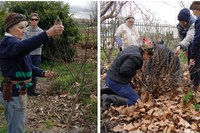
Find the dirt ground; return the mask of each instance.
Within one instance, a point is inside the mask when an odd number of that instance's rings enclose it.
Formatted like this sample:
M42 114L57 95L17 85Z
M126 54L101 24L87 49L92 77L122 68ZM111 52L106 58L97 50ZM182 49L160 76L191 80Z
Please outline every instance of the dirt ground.
M74 116L71 117L71 120L69 124L68 118L70 117L72 110L71 110L74 103L74 98L75 100L76 95L69 95L66 91L61 94L54 95L50 95L49 90L49 89L51 85L51 81L50 79L42 78L38 78L37 90L40 94L39 96L35 97L29 97L28 101L26 123L26 128L29 133L64 133L68 132L77 133L86 132L90 133L91 132L95 132L96 128L97 127L90 127L82 118L84 110L81 103L76 103L75 106L76 106Z

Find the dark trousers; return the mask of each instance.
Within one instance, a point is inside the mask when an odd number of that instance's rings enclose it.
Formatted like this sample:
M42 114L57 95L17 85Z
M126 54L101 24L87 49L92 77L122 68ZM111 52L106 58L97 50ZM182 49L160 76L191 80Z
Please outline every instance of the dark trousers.
M41 55L31 55L32 64L37 67L40 67L41 63ZM32 78L34 80L37 78L33 75Z
M200 83L200 49L199 49L196 54L196 56L194 60L195 60L195 65L190 67L190 68L189 71L190 69L191 78L192 82L195 87L198 87Z
M36 95L34 96L38 95L35 91L37 82L36 77L33 73L32 78L32 84L33 84L31 88L28 89L28 94L29 96L34 95ZM41 63L41 55L31 55L32 64L37 67L40 67Z

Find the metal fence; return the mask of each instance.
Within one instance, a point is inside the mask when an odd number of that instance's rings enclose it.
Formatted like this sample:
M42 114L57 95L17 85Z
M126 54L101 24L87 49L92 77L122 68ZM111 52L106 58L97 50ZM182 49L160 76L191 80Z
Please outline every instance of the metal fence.
M143 23L135 23L134 25L141 37L145 37L153 41L157 42L163 40L165 44L166 45L172 48L174 48L177 44L179 40L178 38L178 34L177 29L175 25L163 24L144 23ZM113 38L116 30L119 25L122 24L121 22L113 20L109 20L111 21L107 21L101 24L101 46L105 45L115 46Z

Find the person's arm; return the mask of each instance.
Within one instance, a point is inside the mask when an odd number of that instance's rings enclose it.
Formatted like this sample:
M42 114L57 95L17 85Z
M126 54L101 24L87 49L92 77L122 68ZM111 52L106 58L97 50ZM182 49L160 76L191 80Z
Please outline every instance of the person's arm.
M117 37L119 36L114 36L114 39L118 47L121 47L122 46L122 42L121 38Z
M179 23L177 26L179 38L180 39L180 43L177 45L175 53L176 54L178 55L181 49L184 51L186 51L188 46L190 45L193 40L194 36L194 24L191 25L188 30L185 37L181 34L181 33L183 29L180 25Z
M122 43L121 36L122 38L123 28L121 24L117 29L114 36L114 39L118 47L122 47Z
M43 77L44 70L40 68L33 65L32 64L32 69L33 75L39 77Z
M30 38L23 40L22 41L17 39L14 37L8 37L7 43L5 44L4 49L2 52L9 58L15 58L17 56L24 56L28 54L33 50L37 48L43 44L47 42L48 42L50 37L55 36L62 34L64 27L61 25L54 25L48 30L43 32L36 36L34 36ZM5 39L7 39L6 36Z
M194 24L192 24L189 28L187 32L186 37L178 44L183 48L184 47L188 47L191 43L194 37Z
M33 75L40 77L53 77L55 75L54 72L47 70L43 70L40 68L33 65L32 64L32 69Z
M18 56L24 56L28 54L33 50L37 48L44 43L49 41L49 39L46 32L43 32L37 36L32 37L21 41L17 39L14 37L8 37L7 43L2 45L4 48L2 52L4 53L6 57L11 58L16 58ZM6 46L3 46L4 45Z

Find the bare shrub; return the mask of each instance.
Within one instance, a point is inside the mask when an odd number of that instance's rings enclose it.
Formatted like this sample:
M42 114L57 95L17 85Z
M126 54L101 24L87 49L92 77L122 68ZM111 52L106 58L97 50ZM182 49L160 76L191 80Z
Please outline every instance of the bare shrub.
M137 88L143 89L143 88L147 91L151 93L154 97L158 97L158 96L177 88L181 80L181 75L180 62L178 57L168 48L160 45L162 47L156 46L154 53L154 54L144 65L142 70L137 75L134 79L135 81L134 80L135 86L137 83Z

